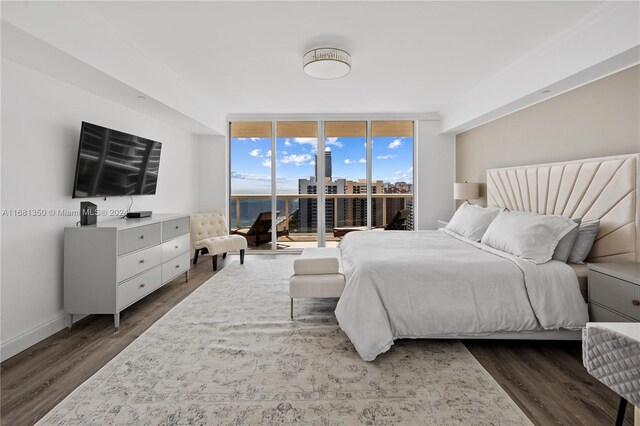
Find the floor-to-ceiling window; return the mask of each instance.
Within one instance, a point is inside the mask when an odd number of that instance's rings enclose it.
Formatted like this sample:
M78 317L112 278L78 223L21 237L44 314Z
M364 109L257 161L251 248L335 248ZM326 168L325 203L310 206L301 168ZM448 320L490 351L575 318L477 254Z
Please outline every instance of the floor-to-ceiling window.
M372 227L387 227L400 230L413 230L413 199L414 137L413 121L372 121L371 125L372 141L372 190L373 194Z
M275 186L278 212L278 222L279 234L276 249L296 249L317 246L318 239L317 235L318 231L317 210L318 201L317 180L317 141L318 123L313 121L299 121L287 122L281 121L276 123L276 147L275 164L276 182Z
M230 230L248 236L249 248L256 250L287 250L315 246L335 246L346 234L370 229L381 230L385 228L397 230L413 229L413 162L414 142L412 121L272 121L257 122L235 121L230 123L229 131L230 157Z

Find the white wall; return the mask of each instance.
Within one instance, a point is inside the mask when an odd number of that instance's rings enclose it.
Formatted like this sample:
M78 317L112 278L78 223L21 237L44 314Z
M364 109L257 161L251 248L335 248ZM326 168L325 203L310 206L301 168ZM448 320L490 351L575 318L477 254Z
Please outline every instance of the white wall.
M455 177L455 136L450 134L440 134L440 121L418 121L417 181L418 209L418 226L420 230L437 229L437 220L449 220L455 209L455 203L453 199L453 185Z
M1 209L63 209L78 210L80 201L71 198L81 121L88 121L163 142L157 195L134 197L134 210L152 210L158 212L194 212L198 206L198 144L196 136L50 77L32 69L3 58L2 64L1 161ZM47 216L43 217L2 217L1 294L1 356L3 360L64 328L62 282L63 227L74 226L78 217ZM102 209L127 209L129 197L114 197L106 200L90 199Z
M228 201L227 193L228 189L227 145L225 136L217 136L203 135L198 138L199 153L198 164L199 185L198 200L198 211L202 212L217 211L222 213L226 216L228 213L227 207Z

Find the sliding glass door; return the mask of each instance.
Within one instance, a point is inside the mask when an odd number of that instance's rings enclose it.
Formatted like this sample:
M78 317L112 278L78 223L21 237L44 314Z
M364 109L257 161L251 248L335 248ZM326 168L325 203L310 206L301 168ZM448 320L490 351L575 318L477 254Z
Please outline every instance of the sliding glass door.
M230 182L230 231L247 236L250 250L299 250L306 247L335 246L346 234L371 229L413 229L413 121L273 121L253 122L237 121L229 124Z

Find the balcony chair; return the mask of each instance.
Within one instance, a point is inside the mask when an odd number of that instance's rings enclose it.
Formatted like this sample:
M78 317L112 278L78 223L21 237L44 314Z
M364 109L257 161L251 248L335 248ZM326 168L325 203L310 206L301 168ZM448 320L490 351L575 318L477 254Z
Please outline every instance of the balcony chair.
M242 235L229 235L228 228L223 215L217 211L210 213L195 214L191 216L191 237L192 245L195 251L193 261L193 265L197 264L198 255L208 255L212 257L213 270L217 271L217 260L218 254L222 254L223 258L226 258L227 252L240 251L240 263L243 264L245 251L247 247L247 241Z
M400 210L396 212L396 213L392 219L384 228L384 230L406 230L406 221L411 213L411 209L403 209L405 210Z
M373 231L388 230L406 230L406 225L405 223L411 213L410 209L398 210L390 222L386 226L382 227L377 227L372 229ZM345 227L334 227L333 230L334 237L339 238L345 235L350 232L357 231L365 231L367 230L366 226L347 226Z
M271 242L271 235L272 215L270 211L266 211L260 213L251 227L247 227L235 229L230 232L234 235L241 235L249 242L254 244L256 248L263 244ZM289 235L288 229L285 229L286 221L283 220L279 222L276 229L278 238ZM281 213L277 210L276 217Z

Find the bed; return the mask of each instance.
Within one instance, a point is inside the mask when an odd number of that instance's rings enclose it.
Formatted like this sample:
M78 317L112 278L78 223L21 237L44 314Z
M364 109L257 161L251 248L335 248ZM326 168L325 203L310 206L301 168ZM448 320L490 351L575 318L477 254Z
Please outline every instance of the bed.
M349 233L340 244L347 284L336 308L338 322L364 360L371 361L391 347L396 338L495 338L538 339L580 339L581 330L588 320L587 305L581 292L577 272L569 265L554 260L539 265L466 239L446 230L375 233L371 232ZM516 210L601 220L598 235L587 260L617 262L638 261L640 210L638 206L639 154L635 154L569 162L490 170L487 174L487 201L489 205Z

